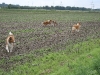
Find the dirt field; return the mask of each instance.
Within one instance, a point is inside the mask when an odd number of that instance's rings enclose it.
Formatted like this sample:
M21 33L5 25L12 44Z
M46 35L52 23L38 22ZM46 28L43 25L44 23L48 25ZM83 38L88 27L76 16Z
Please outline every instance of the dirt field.
M52 47L54 51L61 50L65 49L68 44L69 46L71 40L72 42L73 43L81 41L87 40L87 38L95 38L99 37L100 39L100 22L82 22L81 24L81 28L79 32L71 33L71 28L74 23L75 23L77 22L73 22L67 23L69 22L62 23L64 22L58 22L58 25L56 26L51 25L47 26L45 26L45 27L41 25L41 22L12 22L6 23L8 22L4 23L6 22L0 22L0 40L1 38L0 43L0 57L1 59L4 58L11 56L19 55L30 52L30 51L34 51L41 48L46 47ZM13 31L11 32L14 33L16 41L16 44L15 45L12 53L7 53L7 52L5 48L5 40L9 32L9 31Z

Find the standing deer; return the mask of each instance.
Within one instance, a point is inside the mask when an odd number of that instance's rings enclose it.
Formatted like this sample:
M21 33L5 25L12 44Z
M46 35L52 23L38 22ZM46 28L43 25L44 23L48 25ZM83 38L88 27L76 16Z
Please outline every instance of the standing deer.
M14 45L15 41L15 37L14 37L13 33L9 32L9 34L7 38L6 39L6 48L7 52L12 52Z

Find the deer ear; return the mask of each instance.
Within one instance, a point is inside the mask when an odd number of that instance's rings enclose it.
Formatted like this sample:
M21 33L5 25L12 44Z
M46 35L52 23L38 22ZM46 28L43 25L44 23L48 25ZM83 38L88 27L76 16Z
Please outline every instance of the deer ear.
M10 31L9 34L9 35L13 35Z
M81 24L79 21L79 26Z

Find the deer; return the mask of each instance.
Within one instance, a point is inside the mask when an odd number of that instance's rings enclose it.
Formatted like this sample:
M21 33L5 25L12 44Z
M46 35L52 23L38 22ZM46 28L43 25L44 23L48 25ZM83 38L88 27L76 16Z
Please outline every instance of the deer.
M6 39L6 48L7 52L12 52L14 45L15 42L15 38L12 32L9 32L9 34L7 38Z

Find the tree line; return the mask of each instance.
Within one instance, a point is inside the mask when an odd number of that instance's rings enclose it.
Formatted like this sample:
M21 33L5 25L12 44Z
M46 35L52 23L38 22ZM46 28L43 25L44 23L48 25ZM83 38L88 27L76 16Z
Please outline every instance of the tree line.
M11 4L7 4L4 3L0 4L1 9L2 8L13 9L40 9L53 10L83 10L81 11L91 10L91 8L79 7L72 6L74 7L69 6L63 7L65 6L42 6L38 7L34 6L23 6ZM96 10L100 10L100 9L93 9Z

